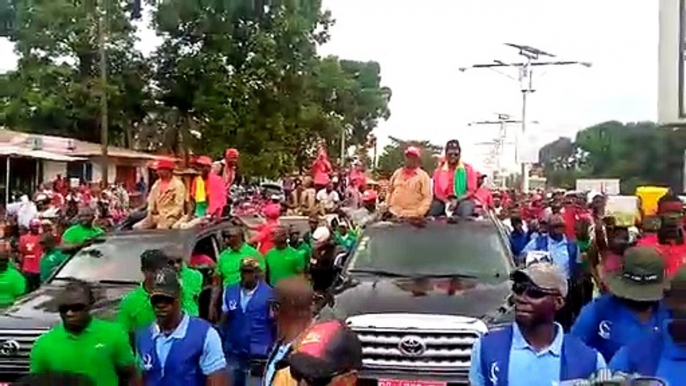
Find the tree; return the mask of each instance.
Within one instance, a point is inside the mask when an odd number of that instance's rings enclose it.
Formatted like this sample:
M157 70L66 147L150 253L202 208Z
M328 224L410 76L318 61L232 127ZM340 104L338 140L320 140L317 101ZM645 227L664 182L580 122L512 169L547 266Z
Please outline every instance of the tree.
M91 141L99 141L99 96L101 92L99 81L98 41L97 36L99 11L94 0L14 0L0 12L3 18L1 32L13 42L19 58L17 70L2 75L2 89L0 93L0 124L33 132L64 135ZM114 141L125 144L134 136L130 129L143 119L148 101L149 69L141 54L134 49L134 29L129 20L129 5L123 2L106 2L107 44L106 48L108 73L107 89L110 114L110 133Z
M646 185L669 186L678 191L682 191L683 156L686 149L686 131L658 126L651 122L625 123L610 121L591 126L577 133L575 141L571 143L564 139L559 139L543 147L540 154L548 181L556 186L570 186L576 178L620 178L622 192L629 194L634 192L637 186Z
M437 165L439 157L443 147L432 144L428 141L420 140L401 140L390 136L392 143L385 146L379 160L378 172L381 177L388 178L398 168L404 165L404 151L410 146L417 146L421 151L421 155L422 167L427 173L432 174Z

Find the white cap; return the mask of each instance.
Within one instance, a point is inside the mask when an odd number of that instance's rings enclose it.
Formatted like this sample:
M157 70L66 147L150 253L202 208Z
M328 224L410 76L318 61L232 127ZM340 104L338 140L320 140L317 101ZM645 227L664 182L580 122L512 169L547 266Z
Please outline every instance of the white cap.
M319 227L313 232L312 236L313 240L317 243L325 242L325 241L329 240L330 236L330 232L328 228L326 227Z

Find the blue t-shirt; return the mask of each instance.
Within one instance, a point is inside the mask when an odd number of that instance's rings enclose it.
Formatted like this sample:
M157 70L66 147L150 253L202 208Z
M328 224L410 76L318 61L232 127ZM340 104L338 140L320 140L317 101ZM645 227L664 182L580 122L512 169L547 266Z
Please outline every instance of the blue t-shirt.
M641 375L659 378L665 381L668 386L681 386L686 385L686 345L677 345L666 331L662 330L659 334L661 339L657 340L646 337L629 346L625 346L617 352L610 363L609 367L614 371L621 371L627 373L635 373L639 370L632 368L630 357L635 354L635 350L646 350L657 349L654 347L645 347L645 345L661 345L657 369L655 374L639 374Z
M570 333L580 339L590 347L599 351L608 362L621 347L656 331L660 329L665 318L670 316L663 304L658 304L648 321L644 322L639 319L635 312L630 309L620 300L611 295L603 295L582 308L581 312L571 329Z

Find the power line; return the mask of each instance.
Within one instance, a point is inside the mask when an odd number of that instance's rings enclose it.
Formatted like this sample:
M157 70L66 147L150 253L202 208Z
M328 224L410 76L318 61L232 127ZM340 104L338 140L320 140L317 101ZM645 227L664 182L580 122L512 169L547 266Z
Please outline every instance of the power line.
M493 69L506 67L517 68L519 72L518 80L522 94L522 111L520 125L521 123L521 131L515 149L515 158L520 163L521 153L520 146L525 137L527 125L527 105L528 95L534 92L533 85L533 69L536 67L557 66L574 65L581 65L585 67L591 67L592 63L588 62L574 61L539 61L540 57L554 58L556 55L530 46L505 43L506 46L519 50L518 54L526 59L522 62L512 63L506 63L499 60L495 60L491 63L475 64L459 69L463 72L469 69ZM522 189L524 192L529 191L528 164L521 159Z

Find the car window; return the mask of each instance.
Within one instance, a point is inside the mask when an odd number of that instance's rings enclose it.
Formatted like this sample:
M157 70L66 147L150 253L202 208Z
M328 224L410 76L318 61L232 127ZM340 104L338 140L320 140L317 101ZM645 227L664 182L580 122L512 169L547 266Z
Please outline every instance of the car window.
M160 239L151 241L136 239L135 241L129 238L110 239L103 243L92 245L81 250L64 265L55 276L53 280L61 278L74 278L89 281L100 281L105 280L138 282L144 279L140 270L140 255L145 251L151 249L160 249L165 250L172 247L176 244L173 239Z
M416 275L434 275L465 274L480 276L493 276L497 274L506 278L510 268L510 255L497 228L490 222L471 222L462 224L431 223L422 229L405 224L373 227L365 231L346 269L378 270L411 276Z

